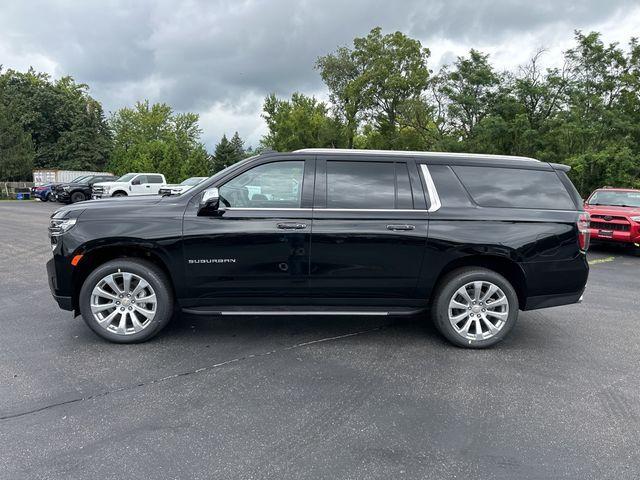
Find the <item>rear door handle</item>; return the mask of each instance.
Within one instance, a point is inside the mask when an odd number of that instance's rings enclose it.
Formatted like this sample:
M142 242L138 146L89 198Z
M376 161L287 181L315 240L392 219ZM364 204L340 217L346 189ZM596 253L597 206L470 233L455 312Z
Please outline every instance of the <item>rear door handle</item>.
M415 225L405 224L393 224L385 226L388 230L399 231L406 231L413 230L415 229Z
M277 226L278 229L291 230L299 230L304 229L308 226L307 225L303 223L278 223Z

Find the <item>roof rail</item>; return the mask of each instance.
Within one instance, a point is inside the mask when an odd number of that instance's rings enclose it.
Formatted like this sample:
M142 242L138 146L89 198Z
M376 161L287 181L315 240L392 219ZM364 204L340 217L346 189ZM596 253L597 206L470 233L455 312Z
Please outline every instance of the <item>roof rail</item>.
M412 151L398 150L385 150L351 149L323 148L307 148L295 150L294 153L304 153L327 154L333 153L354 154L367 154L374 155L391 154L401 156L439 157L464 158L490 159L501 160L530 161L540 162L539 160L528 157L504 155L465 153L439 152Z

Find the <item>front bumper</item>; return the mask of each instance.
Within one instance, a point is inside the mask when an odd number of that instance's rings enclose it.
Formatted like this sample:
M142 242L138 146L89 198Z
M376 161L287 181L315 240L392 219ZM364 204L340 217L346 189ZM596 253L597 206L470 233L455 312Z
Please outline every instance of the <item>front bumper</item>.
M70 197L69 193L63 190L61 191L57 191L55 192L56 200L59 202L66 203L70 202Z
M604 241L620 243L626 243L633 244L640 243L640 226L633 225L629 231L620 231L614 230L609 233L603 234L603 230L590 228L590 238L594 241Z
M55 264L55 259L51 258L46 265L48 282L51 293L54 299L62 310L73 311L73 301L71 296L61 295L58 289L58 285Z

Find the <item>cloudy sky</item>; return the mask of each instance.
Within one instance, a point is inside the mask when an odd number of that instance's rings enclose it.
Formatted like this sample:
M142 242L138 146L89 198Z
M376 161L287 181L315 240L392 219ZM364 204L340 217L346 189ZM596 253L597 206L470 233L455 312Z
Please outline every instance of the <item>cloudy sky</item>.
M265 129L260 113L263 98L270 92L286 97L296 90L323 98L326 94L318 74L312 67L316 58L367 33L372 27L381 26L385 33L398 30L419 40L432 51L431 65L434 69L473 48L489 53L494 64L501 69L513 69L525 61L540 47L546 47L545 63L552 65L561 62L562 51L571 46L574 29L601 31L606 41L627 42L631 36L640 35L640 2L636 0L493 0L266 0L154 1L140 0L62 1L5 0L0 9L0 65L25 71L30 65L55 77L69 75L89 85L91 94L102 102L107 113L145 98L172 105L177 111L194 111L200 114L206 144L210 150L223 133L231 134L236 130L251 144L256 145Z

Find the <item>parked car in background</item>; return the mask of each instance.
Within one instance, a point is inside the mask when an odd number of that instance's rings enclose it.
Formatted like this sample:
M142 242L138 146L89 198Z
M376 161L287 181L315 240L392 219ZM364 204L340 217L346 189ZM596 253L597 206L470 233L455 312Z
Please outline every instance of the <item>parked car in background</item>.
M30 189L32 198L36 198L44 202L50 201L54 201L54 196L52 192L52 184L46 184L44 185L35 186Z
M72 182L81 177L89 175L113 175L109 172L79 171L52 169L41 169L32 171L34 184L37 186Z
M114 181L118 178L110 174L101 174L97 175L88 175L67 183L60 183L53 186L52 190L57 201L63 203L76 203L82 201L88 200L92 198L92 188L94 184L102 182Z
M159 193L161 195L178 195L183 193L210 177L191 177L176 185L168 185L160 188Z
M47 264L49 285L59 307L80 313L90 328L108 340L124 343L146 341L166 326L178 309L193 315L430 315L439 331L455 345L478 348L492 346L504 338L516 323L519 310L529 310L581 302L589 270L586 256L589 234L588 218L582 200L566 174L569 167L521 157L426 152L307 149L289 153L266 153L238 162L181 195L170 197L151 196L83 203L62 207L52 215L49 229L53 257Z
M67 177L73 171L51 170L43 170L41 171L34 171L34 180L35 186L31 188L32 198L36 198L42 201L55 201L56 187L63 182L55 181L48 181L42 182L47 178L60 178ZM76 183L91 175L89 174L83 174L81 175L76 175L71 178L69 183ZM111 175L109 174L100 174L103 175Z
M591 215L590 234L592 240L602 242L615 242L619 244L627 244L635 250L640 253L640 190L634 189L604 187L594 191L585 202L585 210Z
M94 183L92 190L92 198L97 199L107 197L118 197L148 195L153 195L158 194L160 188L166 185L166 180L164 175L156 173L127 173L114 181Z

